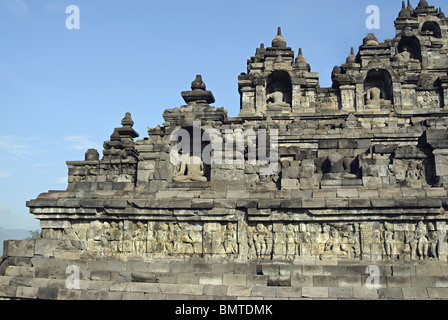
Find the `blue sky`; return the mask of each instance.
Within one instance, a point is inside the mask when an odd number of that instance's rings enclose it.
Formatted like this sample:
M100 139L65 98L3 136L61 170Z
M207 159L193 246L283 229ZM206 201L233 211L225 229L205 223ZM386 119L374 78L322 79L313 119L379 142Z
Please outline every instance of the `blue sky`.
M330 74L334 66L344 63L353 45L356 52L366 34L370 32L364 24L368 16L365 12L368 5L377 5L380 9L380 30L373 30L380 41L395 37L394 21L401 8L401 0L317 0L311 1L289 0L219 0L164 1L140 0L125 1L111 0L0 0L0 108L1 112L0 137L0 226L10 228L38 229L39 224L28 211L24 203L49 190L65 190L67 177L66 161L83 160L87 148L97 148L101 154L103 141L107 140L126 112L131 112L141 139L147 136L147 128L163 123L162 114L164 109L178 107L184 104L179 92L188 90L197 73L202 75L208 89L212 91L216 99L215 106L227 108L230 116L237 116L239 111L237 76L246 70L246 60L252 56L261 42L269 46L280 25L289 46L297 53L300 46L313 71L320 72L320 86L331 86ZM65 12L68 5L77 5L80 10L80 30L68 30L65 23L68 16ZM430 5L443 6L443 0L430 0ZM417 7L417 0L412 0L412 6Z

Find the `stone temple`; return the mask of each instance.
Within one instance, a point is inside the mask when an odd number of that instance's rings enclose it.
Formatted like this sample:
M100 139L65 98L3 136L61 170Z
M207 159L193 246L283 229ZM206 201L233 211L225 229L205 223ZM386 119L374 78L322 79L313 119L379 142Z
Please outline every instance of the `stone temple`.
M353 47L345 63L332 71L332 87L320 87L318 72L313 72L301 50L296 54L287 44L279 29L270 46L261 45L247 62L247 71L239 74L240 114L231 118L225 109L214 106L215 100L199 74L191 85L191 91L181 92L186 104L163 112L164 124L148 130L148 137L139 140L128 112L103 147L102 158L97 150L87 150L84 161L68 161L68 190L44 192L26 204L42 227L42 238L28 241L7 241L0 271L0 296L12 298L63 299L139 299L298 298L448 298L447 256L448 122L448 20L442 11L421 0L416 8L404 3L395 22L396 36L380 43L373 33L365 36L356 55ZM81 287L72 290L66 284L68 266L79 267ZM378 270L378 288L372 289L366 285L375 266Z

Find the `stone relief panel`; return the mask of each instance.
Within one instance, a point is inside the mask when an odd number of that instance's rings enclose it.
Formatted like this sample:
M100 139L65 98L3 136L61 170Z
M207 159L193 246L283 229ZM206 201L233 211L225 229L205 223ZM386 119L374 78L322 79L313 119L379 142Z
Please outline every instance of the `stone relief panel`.
M392 221L350 222L307 223L291 222L263 222L242 224L242 229L238 231L238 222L208 222L204 223L155 221L149 222L122 221L102 222L77 221L73 223L69 229L45 229L42 237L60 239L59 248L66 250L80 250L114 256L137 256L145 258L182 258L203 257L213 259L239 259L277 261L341 260L437 260L446 257L447 238L446 223L426 221L397 223Z
M416 92L417 102L417 106L420 108L441 108L443 99L440 93L436 91L418 91Z
M154 257L176 255L183 255L198 256L202 255L202 225L197 224L170 222L150 222L149 225L150 231L148 235L148 254L154 254Z

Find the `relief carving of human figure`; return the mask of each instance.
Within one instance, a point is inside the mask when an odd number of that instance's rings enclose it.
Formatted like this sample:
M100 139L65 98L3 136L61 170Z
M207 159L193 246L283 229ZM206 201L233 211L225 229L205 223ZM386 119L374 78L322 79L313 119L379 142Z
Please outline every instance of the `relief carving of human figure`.
M234 224L228 224L225 229L224 235L224 239L223 244L225 253L230 254L234 254L238 253L237 234L236 228Z
M437 232L434 225L431 221L429 224L428 222L429 235L428 233L429 245L429 254L430 258L435 259L439 258L438 257L437 250L438 252L438 230Z
M417 226L416 232L416 236L418 243L417 242L417 247L418 253L420 260L427 258L429 246L429 242L427 238L426 237L427 233L427 229L425 224L421 221L420 221Z

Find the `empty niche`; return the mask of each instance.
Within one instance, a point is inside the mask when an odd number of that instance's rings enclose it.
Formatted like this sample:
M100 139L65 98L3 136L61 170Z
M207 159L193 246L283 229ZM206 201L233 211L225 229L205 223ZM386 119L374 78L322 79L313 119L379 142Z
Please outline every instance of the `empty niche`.
M437 38L442 38L442 33L440 27L437 22L433 21L428 21L424 23L421 30L424 35L428 35Z

